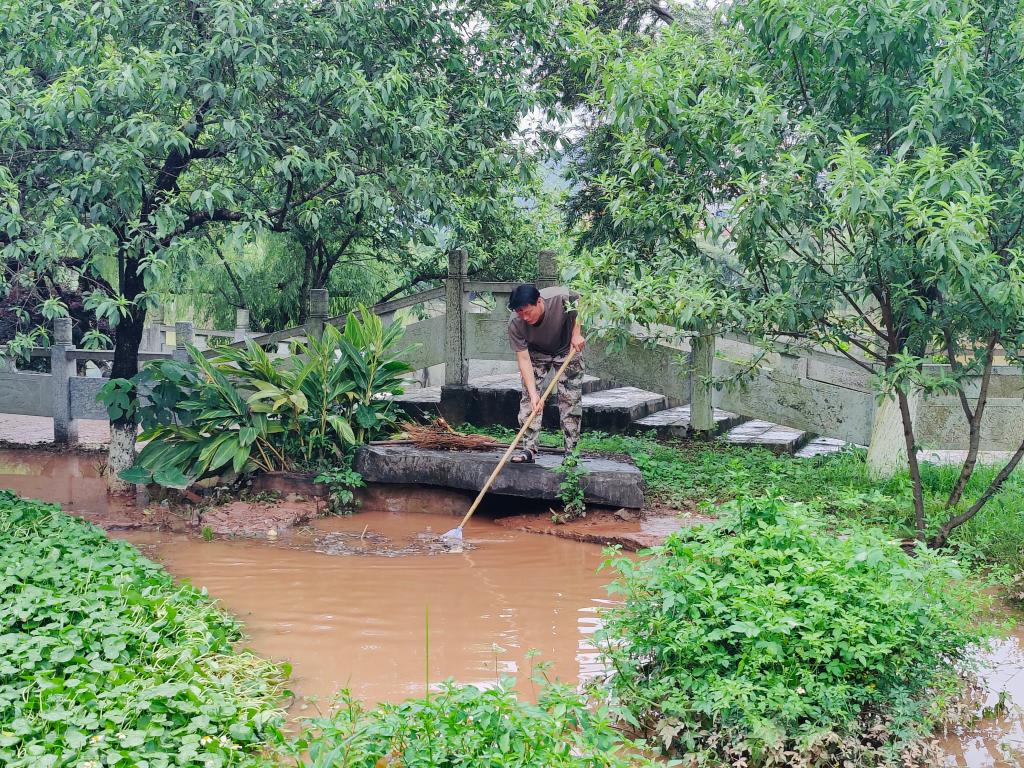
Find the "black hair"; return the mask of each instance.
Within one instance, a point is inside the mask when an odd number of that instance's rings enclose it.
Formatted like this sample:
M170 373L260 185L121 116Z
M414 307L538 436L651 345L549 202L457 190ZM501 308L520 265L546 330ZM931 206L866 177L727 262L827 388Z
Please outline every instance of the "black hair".
M526 306L536 304L540 296L540 292L534 284L521 284L514 289L509 298L508 304L508 308L513 311Z

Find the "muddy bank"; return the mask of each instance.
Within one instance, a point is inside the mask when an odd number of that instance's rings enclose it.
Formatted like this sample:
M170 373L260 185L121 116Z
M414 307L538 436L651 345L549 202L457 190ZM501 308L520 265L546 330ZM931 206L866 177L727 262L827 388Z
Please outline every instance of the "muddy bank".
M619 546L628 551L636 551L661 544L673 531L712 520L707 517L687 512L662 511L639 513L629 510L617 510L598 509L589 511L585 518L559 524L552 522L550 510L545 514L532 513L497 517L494 521L499 526L525 532L550 535L570 540L608 546Z

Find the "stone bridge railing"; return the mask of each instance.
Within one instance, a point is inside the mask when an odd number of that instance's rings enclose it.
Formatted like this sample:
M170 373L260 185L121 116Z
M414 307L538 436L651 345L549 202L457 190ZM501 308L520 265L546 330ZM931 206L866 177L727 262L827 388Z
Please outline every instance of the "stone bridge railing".
M695 429L712 429L714 407L865 445L892 431L892 408L878 407L868 373L846 358L823 350L788 350L780 346L766 354L750 340L730 335L684 338L677 344L647 342L638 337L614 347L590 333L584 359L589 373L615 385L631 385L666 395L670 405L690 404ZM416 371L444 364L443 397L457 397L469 383L470 360L513 360L507 340L507 298L517 283L471 280L464 250L451 252L445 285L371 307L385 321L405 324L404 344L411 347L406 360ZM105 419L105 409L94 400L103 379L78 376L79 363L111 361L112 352L75 349L71 344L70 320L57 320L53 347L32 350L33 357L50 357L51 373L17 371L12 361L0 359L0 412L54 417L55 438L59 443L76 440L76 419ZM139 361L186 355L185 345L243 344L247 338L266 347L320 332L326 324L343 325L347 316L327 316L328 291L311 290L306 324L258 336L248 329L248 318L240 315L234 331L196 331L190 323L175 323L173 351L140 353ZM982 425L982 450L1013 450L1024 433L1024 383L1018 369L1001 365L993 370L989 402ZM966 432L956 396L915 400L918 441L926 448L956 449L966 447ZM542 287L558 283L553 253L539 253L537 284ZM748 371L743 384L720 385L742 371ZM171 326L159 326L160 344L166 347ZM402 311L422 306L421 320ZM750 372L751 362L760 358L760 364Z

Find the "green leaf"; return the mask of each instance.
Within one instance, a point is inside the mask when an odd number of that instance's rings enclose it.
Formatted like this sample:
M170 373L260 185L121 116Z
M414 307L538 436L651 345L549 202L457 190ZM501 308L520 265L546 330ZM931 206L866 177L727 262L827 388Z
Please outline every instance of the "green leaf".
M153 475L153 481L161 486L176 489L187 489L192 482L192 479L188 477L177 467L172 466L159 468Z
M146 485L153 482L153 473L149 470L137 463L133 466L127 469L121 471L118 475L121 479L129 483Z

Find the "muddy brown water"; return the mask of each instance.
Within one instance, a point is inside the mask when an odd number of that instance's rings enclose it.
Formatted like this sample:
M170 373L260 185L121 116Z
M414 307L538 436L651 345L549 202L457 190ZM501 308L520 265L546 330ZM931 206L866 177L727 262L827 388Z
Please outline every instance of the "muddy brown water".
M603 557L599 546L511 530L477 519L467 529L467 549L460 554L434 554L422 535L440 533L455 524L449 516L370 511L347 518L324 519L275 541L220 539L209 542L188 534L158 531L121 531L110 534L129 540L176 576L206 590L245 624L248 648L293 666L291 686L298 696L327 700L342 686L370 703L422 695L426 686L447 678L487 686L503 674L517 675L521 693L532 698L530 648L551 665L550 675L571 683L588 679L602 672L601 658L590 642L602 609L610 603L604 588L608 575L595 572ZM987 717L942 741L947 755L940 765L970 768L1009 768L1024 765L1024 632L1018 629L993 647L985 677L992 691L987 704L993 706L1002 690L1010 700L1005 714ZM138 508L127 502L108 502L98 470L100 456L0 450L0 488L10 488L25 496L60 503L65 510L95 521L125 527L139 522ZM426 633L429 611L429 673Z

